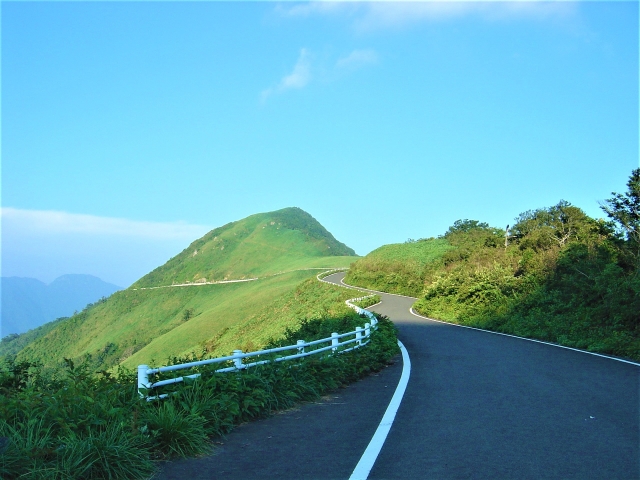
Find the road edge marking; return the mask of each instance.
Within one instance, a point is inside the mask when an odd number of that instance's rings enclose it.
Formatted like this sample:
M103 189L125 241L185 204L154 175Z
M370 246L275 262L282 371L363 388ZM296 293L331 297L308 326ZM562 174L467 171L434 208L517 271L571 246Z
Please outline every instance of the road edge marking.
M349 479L350 480L366 480L383 446L392 425L401 402L407 387L410 375L411 364L408 352L402 342L398 339L398 345L402 353L403 367L402 373L399 382L379 425Z
M490 330L467 326L445 321L433 319L419 314L414 311L413 307L410 307L410 313L415 316L431 321L454 326L464 328L510 337L542 344L574 351L620 362L630 364L636 366L640 366L640 363L635 362L602 354L597 353L566 346L544 341ZM371 292L402 297L406 298L417 299L417 298L398 294L394 294L358 287L351 286L347 284L341 278L340 282L344 287L359 289L363 291Z
M540 340L523 337L474 327L433 319L419 314L414 311L413 307L410 308L410 313L415 316L421 318L431 321L463 328L499 335L547 345L574 351L620 362L630 364L636 366L640 366L640 363L638 363L623 359L588 351L566 346Z

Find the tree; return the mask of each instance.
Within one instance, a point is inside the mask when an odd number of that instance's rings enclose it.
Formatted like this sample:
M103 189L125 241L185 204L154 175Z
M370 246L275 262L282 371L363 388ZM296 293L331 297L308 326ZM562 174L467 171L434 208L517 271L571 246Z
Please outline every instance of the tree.
M547 208L527 211L519 215L516 219L516 223L513 227L514 236L518 239L522 248L530 247L536 250L544 250L556 245L562 248L570 241L583 240L590 235L595 228L594 221L587 216L582 210L566 201L562 200L557 205Z
M640 168L633 170L631 175L627 183L628 191L623 194L612 192L613 197L607 200L601 205L601 209L614 221L619 231L625 238L630 251L635 258L636 262L636 269L640 271Z
M456 220L453 225L449 227L448 231L443 235L446 237L458 233L465 233L475 229L480 229L485 230L490 229L489 225L485 222L481 222L474 220L465 219L463 220Z

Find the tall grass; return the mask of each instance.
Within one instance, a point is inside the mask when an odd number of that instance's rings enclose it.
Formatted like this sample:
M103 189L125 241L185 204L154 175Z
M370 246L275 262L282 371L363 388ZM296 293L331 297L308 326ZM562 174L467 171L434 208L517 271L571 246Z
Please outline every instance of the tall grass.
M8 438L8 443L0 453L0 477L7 479L28 478L49 479L111 479L146 478L153 473L157 461L166 458L196 455L211 450L211 437L227 432L239 423L268 415L272 412L290 407L298 402L310 400L385 366L397 351L395 328L390 321L381 317L378 330L373 333L369 345L348 353L320 358L308 357L299 362L279 362L229 374L216 374L213 367L200 369L201 378L162 388L173 393L164 401L147 402L139 398L134 373L121 367L116 373L92 372L90 363L79 364L68 360L62 368L47 368L34 363L6 360L0 368L0 436ZM308 311L304 319L283 330L277 338L271 338L271 344L292 343L302 337L308 340L321 338L334 331L350 331L366 320L344 307L342 300L345 290L313 281L304 283L280 306L284 309L292 307L296 298L309 308L314 306L323 311ZM174 362L183 364L186 358L173 358Z
M345 279L348 283L375 290L411 296L419 296L424 286L424 270L427 265L439 259L449 250L453 248L445 239L422 239L417 241L411 241L401 244L393 244L382 246L352 264Z

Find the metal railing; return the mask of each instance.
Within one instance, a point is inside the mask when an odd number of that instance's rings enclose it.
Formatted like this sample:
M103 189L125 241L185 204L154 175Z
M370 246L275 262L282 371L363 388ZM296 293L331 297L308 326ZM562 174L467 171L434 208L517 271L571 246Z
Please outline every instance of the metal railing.
M367 317L371 321L364 324L364 327L358 327L353 331L340 334L333 332L330 337L308 342L298 339L297 344L252 352L244 352L240 350L234 350L232 355L199 361L155 368L151 368L147 365L139 365L137 369L138 375L138 391L141 397L149 401L168 396L168 393L155 396L147 396L146 391L159 387L176 383L183 382L185 378L198 378L200 373L152 382L150 380L150 376L161 373L220 363L230 362L234 365L215 370L216 373L232 372L272 362L286 361L301 358L331 350L331 354L344 353L361 347L367 344L372 331L376 330L378 321L372 313L351 303L373 296L369 296L351 299L344 302L358 313ZM244 359L267 355L272 358L247 363L243 363ZM296 349L296 353L277 357L277 354ZM306 350L310 347L316 347L310 350Z

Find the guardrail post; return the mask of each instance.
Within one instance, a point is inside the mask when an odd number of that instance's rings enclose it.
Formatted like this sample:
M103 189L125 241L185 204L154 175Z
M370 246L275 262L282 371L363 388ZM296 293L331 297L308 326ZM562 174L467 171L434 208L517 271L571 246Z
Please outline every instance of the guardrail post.
M299 340L297 341L298 349L298 353L300 354L305 353L305 346L304 348L305 341L303 340ZM302 345L304 346L299 346Z
M356 327L355 331L355 335L357 347L361 345L362 335L363 328L361 327Z
M149 367L148 365L138 365L138 391L141 398L143 398L146 396L140 391L143 389L148 389L150 384L149 383L148 373Z
M365 326L365 336L367 339L370 335L371 331L370 327L370 323L365 323L364 328Z
M332 347L332 352L336 352L339 344L339 334L335 332L334 331L331 335Z
M241 357L239 357L243 354L243 350L234 350L233 353L234 357L235 357L233 361L234 361L235 368L239 370L243 368L243 362Z

